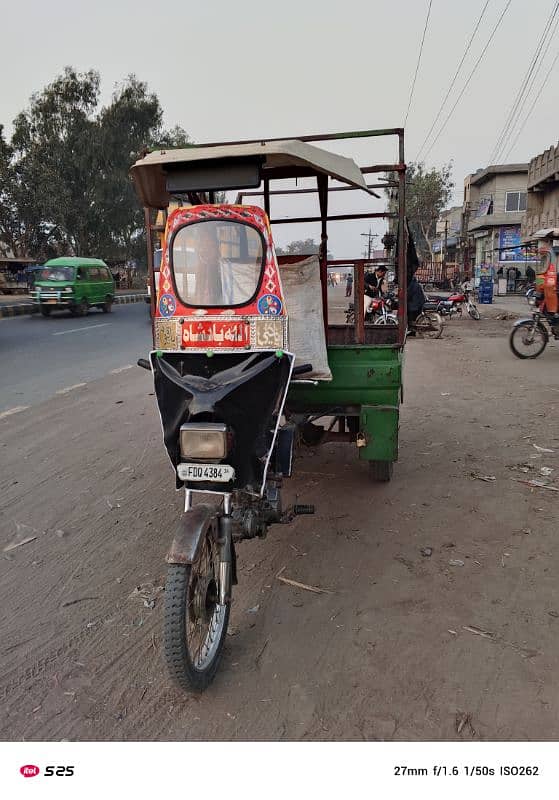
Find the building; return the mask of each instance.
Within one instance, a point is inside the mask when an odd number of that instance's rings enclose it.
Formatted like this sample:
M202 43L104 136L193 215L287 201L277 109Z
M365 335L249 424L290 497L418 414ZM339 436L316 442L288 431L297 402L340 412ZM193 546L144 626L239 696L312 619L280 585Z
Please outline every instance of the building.
M527 245L535 241L537 233L541 239L545 231L559 229L559 144L551 147L531 160L528 168L527 185L527 208L522 224L522 242Z
M528 174L528 163L492 165L466 177L464 184L464 197L462 235L464 248L462 256L464 272L478 272L482 268L492 267L495 273L510 277L508 290L514 290L518 279L524 277L527 266L537 259L534 249L522 242L522 224L526 215Z

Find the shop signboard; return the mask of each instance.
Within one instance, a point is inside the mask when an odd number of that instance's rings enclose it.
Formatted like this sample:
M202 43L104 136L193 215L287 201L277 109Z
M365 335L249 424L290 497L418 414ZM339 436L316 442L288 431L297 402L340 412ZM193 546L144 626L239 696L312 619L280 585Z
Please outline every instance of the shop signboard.
M514 262L538 261L537 247L530 245L521 245L521 231L520 226L506 226L499 229L499 262Z

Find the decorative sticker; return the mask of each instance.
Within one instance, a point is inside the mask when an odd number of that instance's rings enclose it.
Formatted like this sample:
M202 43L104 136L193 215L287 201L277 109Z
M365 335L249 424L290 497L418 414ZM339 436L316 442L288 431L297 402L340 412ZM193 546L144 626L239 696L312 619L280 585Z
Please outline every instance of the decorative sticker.
M258 313L265 316L279 316L282 311L282 302L278 296L273 294L264 294L258 301L257 307L258 309Z
M254 325L254 337L253 346L258 349L283 349L286 345L286 317L275 319L268 319L256 318Z
M162 350L174 350L179 348L179 335L178 320L160 319L155 319L155 347Z
M176 310L176 301L173 295L166 293L161 296L159 302L159 310L161 315L165 317L169 317L174 315Z

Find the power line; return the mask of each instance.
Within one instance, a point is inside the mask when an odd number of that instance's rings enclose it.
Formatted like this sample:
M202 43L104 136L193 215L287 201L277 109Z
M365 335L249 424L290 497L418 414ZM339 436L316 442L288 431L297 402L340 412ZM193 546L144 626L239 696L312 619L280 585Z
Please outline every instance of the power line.
M559 16L555 23L555 25L549 37L544 51L539 64L533 75L522 101L516 112L514 123L511 128L508 136L502 147L503 152L508 145L512 137L517 123L523 111L545 60L548 51L559 26ZM512 145L508 149L507 153L504 157L505 162L506 161L518 138L518 133Z
M506 157L507 159L516 144L519 138L539 99L556 64L559 59L559 51L558 51L533 101L531 106L526 115L520 127L512 144L507 153Z
M529 82L540 56L543 45L558 9L559 9L559 2L556 2L554 7L544 27L544 30L537 45L527 70L516 95L513 103L500 134L489 158L489 163L494 163L497 159L502 149L508 134L519 104L523 97Z
M427 158L429 154L441 135L453 114L458 104L465 92L471 80L483 58L503 19L511 4L512 0L508 0L489 37L465 83L455 102L443 123L437 135L426 152L423 158Z
M406 126L409 113L411 106L415 85L419 69L427 29L429 21L432 3L432 0L429 0L428 8L418 57L414 75L411 86L407 108L404 121L404 127Z
M485 4L479 17L465 49L461 59L443 100L427 134L417 154L415 161L419 160L422 151L437 123L441 115L443 109L454 86L464 62L484 16L490 0L486 0Z

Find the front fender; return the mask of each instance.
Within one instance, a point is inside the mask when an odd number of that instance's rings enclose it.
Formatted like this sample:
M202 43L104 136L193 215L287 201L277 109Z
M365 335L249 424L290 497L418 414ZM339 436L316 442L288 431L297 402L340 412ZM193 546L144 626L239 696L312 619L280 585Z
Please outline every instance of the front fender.
M534 319L533 317L526 317L528 318L523 318L516 320L513 324L513 328L528 324L537 324Z
M179 529L175 535L171 547L166 556L166 562L170 564L179 564L188 565L193 563L199 554L203 540L210 526L217 523L217 515L215 506L202 503L189 509L181 519Z

